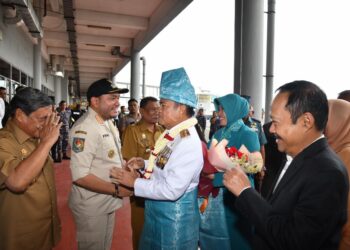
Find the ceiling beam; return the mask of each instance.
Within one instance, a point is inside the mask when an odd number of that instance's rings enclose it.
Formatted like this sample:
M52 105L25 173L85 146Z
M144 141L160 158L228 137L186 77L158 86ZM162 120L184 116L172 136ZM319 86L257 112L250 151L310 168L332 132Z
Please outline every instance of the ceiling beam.
M102 78L100 77L88 78L80 76L80 81L83 82L89 82L90 84ZM104 78L108 78L106 77L101 77Z
M81 72L80 75L83 78L107 78L109 74L110 73L99 73L93 72L95 73L89 72Z
M103 67L97 67L99 68L92 66L94 67L84 66L79 65L79 72L86 72L103 73L110 73L112 72L111 68ZM65 70L69 70L72 71L74 69L72 65L65 65L64 68Z
M87 59L104 60L108 61L117 62L118 58L117 57L112 55L111 52L102 51L88 50L78 49L78 53L77 54L79 59ZM54 47L49 47L48 50L48 54L59 55L63 55L67 57L71 57L71 53L69 49L68 48Z
M125 38L112 37L102 36L95 36L83 34L77 34L77 43L88 44L100 44L108 46L116 46L127 47L131 47L132 43L131 39Z
M116 62L118 59L117 57L112 55L111 52L102 51L86 50L82 50L78 49L78 58L85 59L90 59L103 60Z
M68 48L56 47L48 47L47 52L48 50L48 54L53 55L63 55L67 57L70 57L71 56L70 51Z
M114 37L100 36L95 36L83 34L78 34L76 35L77 39L76 38L77 43L86 44L97 44L109 46L131 47L132 43L131 39ZM56 32L46 31L45 34L45 39L51 41L49 40L68 42L68 33L64 32Z
M110 68L110 69L115 67L116 65L116 63L115 62L101 61L95 61L83 59L80 59L79 62L79 66L99 67L106 68ZM68 61L66 60L64 65L73 65L71 61Z
M79 9L75 11L75 23L85 25L95 25L103 27L118 27L131 29L144 30L148 28L148 18L127 15L123 15L110 13Z

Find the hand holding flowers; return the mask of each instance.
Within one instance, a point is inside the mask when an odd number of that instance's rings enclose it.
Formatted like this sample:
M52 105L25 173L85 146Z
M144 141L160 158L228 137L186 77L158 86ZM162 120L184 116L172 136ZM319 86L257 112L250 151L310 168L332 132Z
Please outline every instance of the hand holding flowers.
M260 152L254 152L250 153L246 147L242 145L239 150L234 147L227 147L228 141L224 139L218 143L217 139L213 139L212 143L208 152L208 158L210 163L214 166L220 171L225 171L232 168L240 166L245 173L254 174L260 172L263 166L263 160Z

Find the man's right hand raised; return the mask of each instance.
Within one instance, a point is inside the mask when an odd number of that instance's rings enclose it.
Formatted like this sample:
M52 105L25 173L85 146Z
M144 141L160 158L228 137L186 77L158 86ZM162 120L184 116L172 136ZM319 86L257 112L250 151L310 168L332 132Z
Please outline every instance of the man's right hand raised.
M60 118L55 111L49 116L47 117L44 124L40 130L40 136L39 134L40 140L41 142L50 144L51 146L57 141L60 134L60 129L63 123L59 122Z

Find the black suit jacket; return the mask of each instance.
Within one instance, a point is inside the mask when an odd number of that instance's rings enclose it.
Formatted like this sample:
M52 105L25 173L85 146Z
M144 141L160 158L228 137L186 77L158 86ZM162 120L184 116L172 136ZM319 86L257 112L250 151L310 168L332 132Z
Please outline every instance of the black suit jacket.
M323 138L313 143L295 157L274 192L269 194L266 201L252 188L245 190L237 199L235 204L238 210L248 218L255 227L256 232L253 242L253 249L266 250L266 249L281 250L290 250L337 249L339 244L342 226L346 223L346 219L347 197L349 189L348 179L346 170L343 164L336 155L329 147L327 141Z
M286 162L286 154L279 151L277 146L276 139L275 135L269 132L272 122L270 122L263 125L263 129L267 140L267 144L265 144L265 162L266 172L262 182L261 190L261 194L265 199L273 186L275 182L276 177L278 178L279 171L282 169Z

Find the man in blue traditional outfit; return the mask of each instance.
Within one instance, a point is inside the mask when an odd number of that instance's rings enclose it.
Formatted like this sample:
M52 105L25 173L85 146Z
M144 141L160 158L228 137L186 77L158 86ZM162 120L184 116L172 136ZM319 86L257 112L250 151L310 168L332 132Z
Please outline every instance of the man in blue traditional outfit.
M199 216L197 198L197 188L200 174L203 164L203 156L201 142L194 126L197 122L193 110L196 106L196 95L184 68L163 72L160 87L160 122L166 129L157 141L148 161L145 161L141 158L132 158L128 163L128 167L143 168L144 178L140 178L126 169L113 169L110 174L121 184L134 188L135 195L147 198L145 206L145 222L139 246L141 250L153 249L198 249L199 227Z

